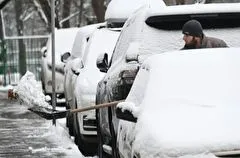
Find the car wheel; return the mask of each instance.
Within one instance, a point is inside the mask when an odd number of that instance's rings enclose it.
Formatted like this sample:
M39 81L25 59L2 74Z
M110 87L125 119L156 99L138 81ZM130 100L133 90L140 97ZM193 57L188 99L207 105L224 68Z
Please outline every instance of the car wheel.
M120 158L118 150L116 145L117 139L115 132L114 126L112 120L112 111L111 107L108 107L108 111L109 119L110 123L109 121L110 132L112 137L112 153L114 158Z
M102 149L103 144L102 139L100 126L99 119L99 111L100 110L96 109L96 113L97 127L97 133L98 145L98 149L97 153L99 158L103 158L103 147Z
M69 135L73 136L74 135L73 132L73 114L72 113L68 113L67 117L66 118L66 126L68 127L69 131ZM66 105L66 109L70 109L69 105L67 104L69 103L65 103L68 105Z
M99 158L111 158L112 156L105 153L103 149L103 141L100 125L100 120L99 111L100 110L96 109L96 113L97 127L97 135L98 143L97 154Z

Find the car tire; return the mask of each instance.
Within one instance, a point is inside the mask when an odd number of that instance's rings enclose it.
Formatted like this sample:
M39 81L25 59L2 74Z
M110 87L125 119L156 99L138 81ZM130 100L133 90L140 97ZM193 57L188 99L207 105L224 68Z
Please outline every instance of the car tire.
M73 131L73 114L72 113L68 113L68 115L66 117L66 126L67 126L69 130L69 134L70 136L74 136ZM66 103L67 104L66 107L67 110L70 109L69 105Z
M96 113L97 127L97 133L98 145L98 149L97 154L99 158L103 158L103 147L102 149L103 144L102 139L100 126L99 119L99 111L100 110L96 109Z
M98 158L111 158L111 155L108 155L108 154L104 152L103 147L103 140L100 126L99 117L99 111L100 110L96 109L96 113L97 127L97 133L98 145L97 152Z

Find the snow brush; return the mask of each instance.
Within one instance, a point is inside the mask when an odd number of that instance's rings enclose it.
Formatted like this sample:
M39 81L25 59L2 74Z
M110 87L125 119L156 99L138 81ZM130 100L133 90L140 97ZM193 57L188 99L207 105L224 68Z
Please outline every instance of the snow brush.
M34 106L27 109L29 110L48 120L54 119L58 119L67 117L70 113L84 112L85 111L97 109L108 107L115 106L119 103L124 101L125 100L121 100L117 101L106 103L94 105L82 108L77 109L59 110L54 110L46 107L38 106Z

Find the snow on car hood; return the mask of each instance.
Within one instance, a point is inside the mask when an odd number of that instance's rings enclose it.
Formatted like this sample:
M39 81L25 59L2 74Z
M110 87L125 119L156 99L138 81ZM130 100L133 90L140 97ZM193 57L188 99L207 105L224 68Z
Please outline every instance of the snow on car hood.
M134 151L140 153L141 157L153 157L180 156L190 154L197 154L212 151L214 152L240 149L240 126L238 126L238 120L240 120L240 96L240 61L240 48L219 48L215 49L203 49L171 52L155 55L149 58L142 66L134 82L140 84L144 95L139 98L141 111L139 115L135 130L131 134L135 134L135 140L133 146ZM130 99L137 97L135 92L141 91L135 84L126 101L133 101ZM147 73L148 79L144 78L144 82L141 83L141 73Z
M137 126L138 131L134 145L135 150L148 153L154 153L153 157L157 157L161 155L176 156L180 156L190 154L197 154L212 151L225 151L229 150L240 149L240 143L239 145L240 137L239 135L240 127L236 125L236 121L240 119L239 112L240 112L240 108L236 106L230 108L226 107L219 107L212 105L198 105L176 100L174 102L161 101L155 106L162 106L159 104L164 104L165 108L153 108L150 104L150 107L146 108L139 118ZM144 149L147 145L149 148Z
M84 53L88 40L88 39L90 36L94 31L97 27L101 27L107 25L104 23L96 23L98 24L85 25L87 26L80 27L78 32L77 33L76 37L75 37L73 45L72 44L71 55L74 57L72 58L82 57L82 56Z

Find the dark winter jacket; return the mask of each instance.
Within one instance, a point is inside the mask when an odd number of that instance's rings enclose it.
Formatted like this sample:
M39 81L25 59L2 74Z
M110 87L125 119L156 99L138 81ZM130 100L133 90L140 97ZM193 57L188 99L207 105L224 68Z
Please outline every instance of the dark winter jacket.
M203 48L217 48L224 47L228 47L226 43L222 40L217 38L212 37L208 37L204 35L203 36L203 37L201 45L198 49ZM182 49L182 50L187 49L195 49L193 48L189 48L185 45Z

